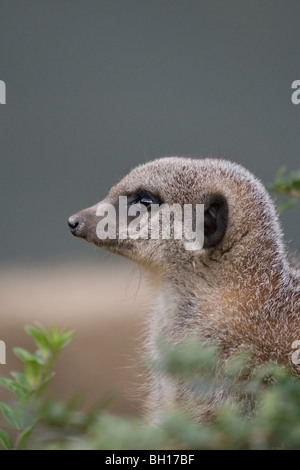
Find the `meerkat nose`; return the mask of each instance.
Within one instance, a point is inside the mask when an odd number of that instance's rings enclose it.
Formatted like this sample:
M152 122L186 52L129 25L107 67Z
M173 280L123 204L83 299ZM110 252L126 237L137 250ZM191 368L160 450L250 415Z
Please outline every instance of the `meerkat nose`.
M80 231L84 224L84 220L82 216L78 215L73 215L75 216L71 216L68 220L68 224L71 232L74 236L80 236Z

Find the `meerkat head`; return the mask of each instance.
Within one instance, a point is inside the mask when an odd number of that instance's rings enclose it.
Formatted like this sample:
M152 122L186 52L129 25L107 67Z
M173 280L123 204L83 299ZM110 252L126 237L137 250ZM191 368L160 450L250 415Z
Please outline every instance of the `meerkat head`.
M243 258L246 263L252 249L254 255L255 250L263 244L265 251L282 251L281 232L273 204L262 184L249 172L239 165L224 160L170 157L160 159L141 165L134 169L110 190L106 198L99 203L70 217L69 224L72 234L85 239L111 252L122 255L149 269L166 271L171 270L189 269L189 266L197 264L207 265L210 261L228 257L231 252L235 250L235 257ZM179 209L179 219L184 220L184 207L189 207L190 226L194 239L176 234L176 216L173 209ZM162 237L161 226L164 219L162 213L168 207L170 219L169 230L166 237ZM152 236L155 231L149 220L155 218L159 225L159 236ZM202 209L197 213L196 209L197 205ZM197 214L200 222L196 223ZM131 236L127 235L131 228Z

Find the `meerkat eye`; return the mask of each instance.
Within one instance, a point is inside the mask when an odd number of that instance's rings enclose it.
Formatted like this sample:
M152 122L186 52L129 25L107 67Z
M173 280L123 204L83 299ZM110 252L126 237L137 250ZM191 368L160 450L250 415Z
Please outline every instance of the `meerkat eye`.
M140 192L134 194L128 197L128 206L136 204L141 204L147 207L148 209L153 204L158 204L158 205L162 204L162 203L161 199L157 196L154 195L149 192L144 191L140 191Z

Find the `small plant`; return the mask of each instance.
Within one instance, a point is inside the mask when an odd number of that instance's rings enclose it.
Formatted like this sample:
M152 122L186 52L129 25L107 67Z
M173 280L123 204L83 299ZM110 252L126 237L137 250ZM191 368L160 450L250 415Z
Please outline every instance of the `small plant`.
M246 449L251 450L300 449L300 380L292 376L287 368L271 363L265 364L253 371L245 354L230 360L221 372L219 378L233 398L230 402L222 404L216 409L215 415L209 423L198 423L185 411L176 406L172 409L166 410L161 414L159 424L152 425L134 417L121 418L105 412L100 413L86 432L79 439L70 441L65 448L72 449L117 449L121 450L136 449L171 449L175 450L192 449ZM186 380L199 396L205 395L216 386L216 367L220 353L215 349L188 341L179 349L162 345L165 359L163 364L154 365L154 368L173 378Z
M300 169L292 171L287 175L285 167L281 167L275 176L274 182L270 185L269 189L273 192L279 196L283 196L283 200L278 204L278 211L282 212L292 207L300 201Z
M0 402L0 409L8 425L9 430L0 430L0 442L5 449L22 449L26 443L26 448L59 449L127 449L171 449L175 450L192 449L300 449L300 380L291 376L287 368L274 364L265 364L256 370L251 369L246 353L228 361L219 374L219 380L233 398L230 402L220 405L209 424L196 422L187 412L177 406L162 413L159 424L151 425L139 417L118 417L108 412L106 408L109 401L108 396L87 412L79 411L80 399L75 396L65 402L40 398L45 387L53 376L52 367L61 349L68 344L72 336L72 331L59 332L54 326L47 330L39 325L26 327L27 332L33 339L37 348L35 353L16 347L14 351L24 364L24 372L12 372L12 378L0 378L0 384L10 390L14 395L15 401L13 405ZM216 387L216 366L219 362L217 349L199 344L196 340L187 342L175 348L162 344L161 349L164 359L163 363L150 365L158 372L164 373L171 378L184 381L195 390L195 397L209 394ZM36 432L30 435L37 425Z
M12 378L0 377L0 385L9 390L14 396L15 401L12 406L4 402L0 402L0 410L12 433L0 428L0 443L4 449L22 449L31 433L36 426L39 420L39 416L37 411L39 399L43 391L54 375L52 368L61 350L69 344L74 332L70 330L65 330L59 331L53 324L48 330L39 324L32 326L26 326L25 331L33 340L37 349L33 354L25 349L18 347L14 348L14 353L23 363L23 372L11 372Z

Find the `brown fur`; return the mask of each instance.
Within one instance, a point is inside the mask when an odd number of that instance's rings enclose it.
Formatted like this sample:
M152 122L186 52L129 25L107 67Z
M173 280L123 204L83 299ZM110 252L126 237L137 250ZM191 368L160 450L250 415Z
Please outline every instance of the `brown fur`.
M207 204L211 195L221 195L228 203L228 218L225 234L217 245L197 251L186 251L181 240L99 240L96 235L96 225L95 206L73 216L72 220L79 216L84 220L78 235L109 251L123 255L144 267L150 274L156 293L149 324L147 349L150 359L160 360L156 341L162 338L172 344L178 344L185 338L196 334L202 341L218 345L225 359L246 348L251 352L253 364L259 365L271 360L281 364L290 364L298 375L300 370L291 364L292 342L300 338L300 274L288 262L282 238L282 233L273 203L264 187L254 176L241 166L224 160L208 159L189 159L172 157L154 161L137 167L111 189L104 202L115 204L119 196L130 194L141 188L159 196L165 203L202 203ZM213 398L195 403L193 393L185 386L158 373L153 373L150 385L149 407L155 416L159 416L160 410L177 402L185 404L199 420L207 417L217 404L226 398L223 389L216 389Z

